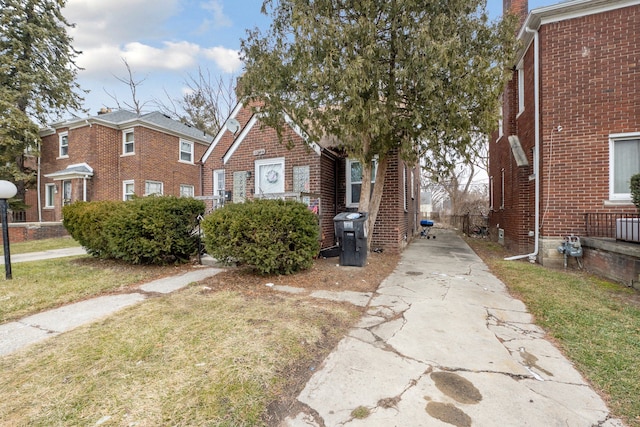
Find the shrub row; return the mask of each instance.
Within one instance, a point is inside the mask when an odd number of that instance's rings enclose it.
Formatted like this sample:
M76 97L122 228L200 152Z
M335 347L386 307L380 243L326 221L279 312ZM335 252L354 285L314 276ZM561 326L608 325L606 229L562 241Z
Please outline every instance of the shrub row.
M136 198L126 202L109 201L89 202L76 202L63 208L63 224L71 236L76 240L91 254L97 257L121 260L133 264L165 264L187 262L198 251L198 236L194 231L197 225L197 217L204 212L205 207L203 202L190 198L179 198L171 196Z
M261 274L291 274L310 267L319 250L319 230L317 218L303 203L293 201L271 200L255 200L237 204L228 204L209 215L202 222L206 250L213 257L224 262L236 262L248 265Z

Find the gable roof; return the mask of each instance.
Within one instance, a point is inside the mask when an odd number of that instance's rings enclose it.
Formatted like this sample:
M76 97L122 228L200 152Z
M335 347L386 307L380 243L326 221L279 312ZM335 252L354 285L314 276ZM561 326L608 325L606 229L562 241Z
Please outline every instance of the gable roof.
M255 113L250 119L237 136L230 147L223 156L223 164L226 164L233 154L256 124L260 118L260 113ZM202 158L203 164L207 160L215 147L223 137L226 132L231 132L226 125L230 120L235 118L245 105L240 101L233 110L229 117L216 136ZM317 154L321 155L321 146L314 142L309 142L309 137L302 129L286 112L284 116L285 121L294 132L303 139L308 146Z
M93 176L93 169L86 163L68 165L65 169L48 174L43 175L48 178L52 178L55 180L67 179L76 178L87 178Z
M51 125L51 129L41 131L41 137L48 134L55 133L55 129L66 127L73 129L96 124L119 129L124 129L135 126L142 126L208 145L212 142L213 137L194 127L176 120L172 119L168 116L157 111L140 115L126 110L117 110L85 118L75 118L55 123Z

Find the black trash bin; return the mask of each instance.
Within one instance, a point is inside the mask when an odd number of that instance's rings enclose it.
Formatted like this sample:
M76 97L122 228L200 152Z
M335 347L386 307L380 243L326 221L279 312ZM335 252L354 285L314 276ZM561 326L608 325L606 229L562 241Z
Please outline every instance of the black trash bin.
M367 225L368 213L364 212L347 212L338 214L334 218L334 225L336 237L340 248L340 265L345 266L357 266L361 267L366 265L367 253L367 233L368 235Z

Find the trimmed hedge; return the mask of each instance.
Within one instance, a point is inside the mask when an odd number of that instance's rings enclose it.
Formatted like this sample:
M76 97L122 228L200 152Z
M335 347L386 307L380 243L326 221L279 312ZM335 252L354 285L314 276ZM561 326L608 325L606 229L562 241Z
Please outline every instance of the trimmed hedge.
M203 202L190 198L179 198L171 196L136 198L126 202L76 202L63 208L63 224L71 236L87 249L88 253L101 258L117 259L133 264L161 264L182 263L188 261L198 251L198 236L194 232L197 225L197 217L204 212L205 207Z
M632 201L640 213L640 174L633 174L630 179L630 192L632 197Z
M236 262L248 265L261 274L291 274L311 267L314 259L320 250L318 221L315 215L302 203L293 201L271 200L255 200L237 204L228 204L205 217L202 224L205 237L204 241L207 252L216 259L225 262Z

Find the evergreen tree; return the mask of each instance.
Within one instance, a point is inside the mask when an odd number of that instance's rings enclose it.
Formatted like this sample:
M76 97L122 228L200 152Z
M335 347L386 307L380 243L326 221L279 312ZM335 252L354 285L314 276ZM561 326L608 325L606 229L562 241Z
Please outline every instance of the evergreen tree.
M359 209L368 212L370 230L377 217L389 156L397 151L408 163L438 162L445 166L454 153L463 157L476 133L489 133L497 124L500 95L507 75L506 68L515 46L515 23L512 17L493 24L488 19L485 0L265 0L262 12L271 14L273 21L267 33L253 30L242 44L242 55L247 67L240 84L241 96L249 100L263 101L263 121L281 131L283 126L282 111L306 128L313 141L327 135L335 136L348 155L360 161L363 166L362 176L370 176L374 160L378 162L375 190L370 197L370 180L363 179ZM431 159L423 155L428 152L435 154Z
M79 87L75 80L78 68L74 60L79 53L72 46L72 39L66 31L71 26L61 14L67 0L0 0L0 165L0 178L14 181L18 189L18 199L24 200L24 189L34 182L34 172L25 165L25 154L37 154L39 140L39 127L70 110L80 110L82 100Z

